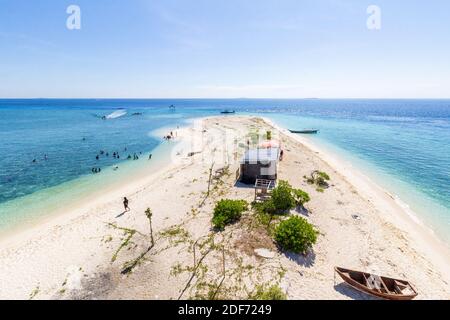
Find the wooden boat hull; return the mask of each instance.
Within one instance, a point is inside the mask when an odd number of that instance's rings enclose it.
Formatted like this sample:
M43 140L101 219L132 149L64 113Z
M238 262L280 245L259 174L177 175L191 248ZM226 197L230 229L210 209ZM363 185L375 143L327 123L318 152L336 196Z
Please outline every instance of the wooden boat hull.
M339 274L342 279L350 286L357 290L376 297L388 300L412 300L417 296L417 292L408 281L404 280L389 278L353 270L337 267L335 267L335 272Z
M312 129L314 130L288 130L292 133L303 134L316 134L320 131L318 130Z

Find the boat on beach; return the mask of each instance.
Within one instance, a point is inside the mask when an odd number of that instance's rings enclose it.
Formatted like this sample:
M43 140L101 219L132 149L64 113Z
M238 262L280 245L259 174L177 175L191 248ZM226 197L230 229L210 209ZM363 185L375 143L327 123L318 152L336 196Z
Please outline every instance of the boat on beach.
M304 129L302 130L288 130L292 133L303 134L316 134L320 131L317 129Z
M418 294L409 281L396 279L353 270L340 267L335 267L335 272L339 274L344 281L353 288L357 290L376 297L388 300L413 300Z

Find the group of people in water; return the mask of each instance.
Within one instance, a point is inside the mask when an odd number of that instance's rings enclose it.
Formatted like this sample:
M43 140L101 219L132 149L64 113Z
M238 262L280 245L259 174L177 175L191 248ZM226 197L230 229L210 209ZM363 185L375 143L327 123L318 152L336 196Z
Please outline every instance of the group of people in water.
M101 172L101 168L99 167L93 167L91 170L93 174L96 174Z
M130 153L127 158L129 160L139 160L139 157L135 152L132 157ZM141 155L142 155L142 152L138 153Z
M129 160L139 160L140 156L144 153L140 152L138 153L134 153L133 155L129 154L127 158ZM101 156L104 156L109 157L109 152L102 150L96 155L96 161L100 160ZM91 170L93 174L99 173L101 172L101 168L93 167ZM119 152L115 151L112 155L114 159L120 159L120 155ZM149 154L148 160L152 160L152 154ZM113 167L114 171L118 170L118 166ZM128 149L124 147L124 152L128 151Z
M110 154L109 152L104 150L100 150L100 151L96 156L95 158L98 162L101 158L101 156L105 156L109 158ZM141 152L137 153L132 154L134 155L129 154L127 158L129 160L139 160L139 156L143 154L144 153ZM92 166L91 171L93 174L97 174L101 172L101 168L99 167L93 167ZM176 134L175 132L175 136L172 131L168 135L163 138L166 140L170 140L175 138ZM120 155L118 151L114 151L111 156L115 159L120 159ZM44 162L48 160L48 155L44 154L43 158ZM39 159L35 158L32 161L32 163L37 163ZM151 160L153 155L149 153L148 160ZM114 170L118 170L118 166L114 166ZM128 150L126 146L123 151L125 152ZM83 137L82 141L86 141L86 138Z
M109 157L109 152L102 150L100 150L99 154L96 155L96 160L98 161L100 160L100 156L104 156ZM91 170L93 174L97 174L101 172L101 168L99 167L93 167ZM120 159L120 155L119 152L115 151L112 155L114 159ZM114 170L117 170L118 168L119 167L115 167ZM127 149L128 148L123 149L126 151Z
M96 160L100 160L100 156L105 155L107 157L109 157L109 152L108 152L101 150L96 156ZM114 159L120 159L120 155L119 152L113 152L113 155L112 155ZM127 150L125 147L125 151Z

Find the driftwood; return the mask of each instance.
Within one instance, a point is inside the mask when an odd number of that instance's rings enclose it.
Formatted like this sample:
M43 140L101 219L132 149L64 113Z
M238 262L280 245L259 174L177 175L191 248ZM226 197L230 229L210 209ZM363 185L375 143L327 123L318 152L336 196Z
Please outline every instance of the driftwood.
M146 215L149 221L150 235L150 246L135 259L127 263L126 264L124 268L121 272L121 274L127 274L131 272L144 258L151 250L155 245L152 226L152 211L148 208L146 211Z
M214 300L216 297L226 277L225 259L225 248L223 245L222 249L222 253L223 265L222 264L223 270L223 276L214 293L212 297L211 296L211 300Z
M201 239L199 239L194 243L193 247L194 263L194 267L190 277L188 281L178 297L178 300L180 300L186 291L190 286L192 281L196 275L199 268L201 266L202 262L211 251L213 250L213 246L210 246L206 252L201 256L198 262L196 262L196 246L198 242Z
M210 189L212 181L213 175L214 162L213 162L209 170L209 172L208 187L207 192L204 198L200 204L199 207L203 207L203 206L210 195Z
M108 223L109 226L114 228L120 230L124 231L127 236L122 242L120 246L118 248L113 255L111 259L111 262L114 262L117 258L118 255L123 248L127 246L133 237L136 233L140 233L137 230L133 229L126 228L120 227L115 224L111 223Z

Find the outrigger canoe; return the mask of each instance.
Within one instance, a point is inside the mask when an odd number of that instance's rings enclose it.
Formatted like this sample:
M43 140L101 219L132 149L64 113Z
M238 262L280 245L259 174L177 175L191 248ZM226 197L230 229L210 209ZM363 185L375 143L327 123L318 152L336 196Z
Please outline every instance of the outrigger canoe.
M404 280L395 279L363 272L347 269L339 267L335 267L335 272L339 274L342 279L349 285L355 289L360 291L383 299L392 300L413 300L418 294L412 285L408 281Z

